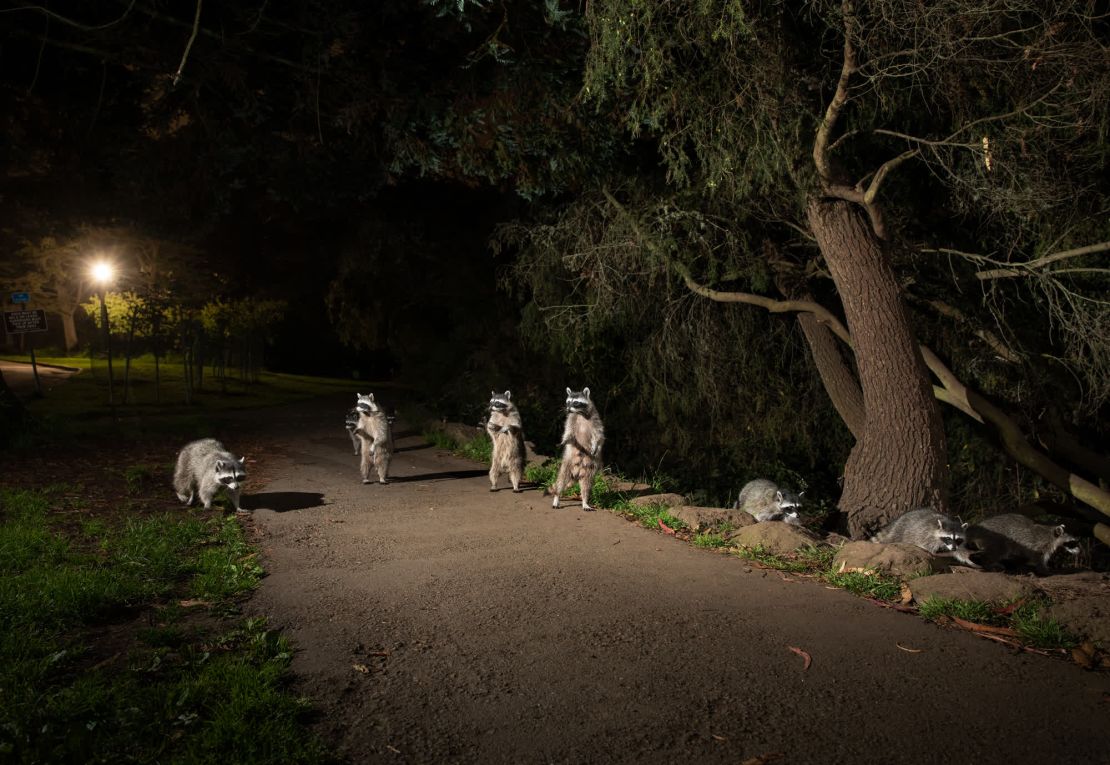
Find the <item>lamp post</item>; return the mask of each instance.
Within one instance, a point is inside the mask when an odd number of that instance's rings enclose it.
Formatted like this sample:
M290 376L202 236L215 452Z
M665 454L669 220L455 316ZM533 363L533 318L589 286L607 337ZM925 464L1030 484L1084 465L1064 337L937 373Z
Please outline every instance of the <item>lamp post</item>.
M109 323L105 299L107 286L113 280L115 272L114 266L106 261L98 261L91 266L90 273L93 280L99 287L98 292L100 300L100 312L107 352L108 374L109 406L114 409L113 373Z

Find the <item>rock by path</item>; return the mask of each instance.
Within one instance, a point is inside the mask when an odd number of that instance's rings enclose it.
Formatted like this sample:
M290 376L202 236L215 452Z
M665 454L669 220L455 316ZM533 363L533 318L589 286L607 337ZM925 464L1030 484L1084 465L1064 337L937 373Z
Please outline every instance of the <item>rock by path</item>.
M257 475L269 479L247 499L269 573L248 608L269 617L295 641L298 690L315 699L320 729L352 762L611 763L732 763L780 752L782 763L1104 763L1110 750L1110 677L1037 656L1011 654L992 643L875 606L848 594L691 547L607 512L583 513L572 503L557 511L537 491L489 493L485 467L429 448L413 433L399 432L390 486L362 485L341 423L347 400L338 398L270 410L262 426L274 450L260 461ZM793 646L813 657L808 671Z

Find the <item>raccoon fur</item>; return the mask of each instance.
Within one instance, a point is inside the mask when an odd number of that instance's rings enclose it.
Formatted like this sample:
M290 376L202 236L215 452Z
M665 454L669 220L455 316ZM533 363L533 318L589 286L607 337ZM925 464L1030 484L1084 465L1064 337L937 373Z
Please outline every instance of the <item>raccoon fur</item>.
M982 558L991 565L1005 566L1011 564L1032 566L1041 574L1047 573L1052 560L1058 553L1073 560L1079 554L1079 540L1067 532L1064 525L1051 526L1036 523L1026 516L1012 513L992 516L970 528L968 535L972 544L980 549Z
M588 387L576 392L567 387L566 409L567 413L562 439L559 446L562 452L562 459L556 481L552 489L554 493L553 508L559 508L561 492L575 481L579 482L582 510L594 510L589 504L589 494L596 476L601 471L601 454L605 436L603 424L590 396L590 391Z
M359 456L361 443L359 438L355 432L358 426L359 414L357 407L352 407L347 413L345 419L345 427L351 440L355 456Z
M363 484L368 484L372 482L370 475L372 465L376 472L379 483L386 484L389 466L394 448L391 427L391 420L381 408L372 394L357 394L356 408L359 416L354 433L360 440L360 470Z
M978 568L978 564L971 559L972 552L966 545L968 524L927 508L919 508L905 513L880 530L871 538L871 542L912 544L934 554L950 556L967 565Z
M492 391L486 428L492 442L492 455L489 475L491 487L489 491L496 491L498 480L501 474L507 472L514 492L519 494L525 459L525 447L521 416L518 409L511 401L511 390L506 390L502 395Z
M780 520L793 525L802 525L798 509L801 505L800 496L781 489L772 481L765 479L756 479L749 482L743 487L733 508L746 511L758 521Z
M234 457L218 440L208 438L191 442L181 449L178 455L174 477L174 489L179 499L188 506L199 498L205 510L210 509L213 498L220 489L225 489L237 512L240 511L240 495L246 475L243 459Z

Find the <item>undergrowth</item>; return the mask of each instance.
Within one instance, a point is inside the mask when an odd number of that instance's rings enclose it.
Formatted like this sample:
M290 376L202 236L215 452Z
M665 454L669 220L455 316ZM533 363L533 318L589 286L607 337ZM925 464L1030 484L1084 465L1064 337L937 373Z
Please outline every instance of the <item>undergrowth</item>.
M1079 640L1071 634L1057 621L1046 615L1046 609L1051 603L1045 598L1025 598L998 603L939 598L930 598L919 604L918 611L921 616L932 621L938 621L946 617L953 617L978 624L1012 629L1024 644L1048 650L1071 648L1079 644Z

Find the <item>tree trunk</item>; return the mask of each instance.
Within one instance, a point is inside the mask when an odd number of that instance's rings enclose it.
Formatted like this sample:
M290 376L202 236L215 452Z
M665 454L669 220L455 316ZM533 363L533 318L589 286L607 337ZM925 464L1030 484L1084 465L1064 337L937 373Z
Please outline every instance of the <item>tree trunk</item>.
M844 467L844 488L838 507L847 515L849 531L854 538L866 536L909 509L928 505L942 511L947 510L947 472L945 442L941 419L915 336L910 328L897 281L884 249L856 210L849 202L813 199L807 208L809 222L838 290L854 345L865 414L864 428Z
M129 326L125 350L125 376L124 380L123 405L126 406L128 402L130 377L130 369L131 363L133 342L137 317L137 314L133 311L129 318Z
M71 351L78 345L78 340L75 326L74 311L67 312L63 311L60 316L62 322L64 337L64 344L67 352Z
M866 422L862 392L855 374L841 352L837 338L811 313L798 313L798 322L808 344L824 388L834 407L849 430L857 441L863 437Z

